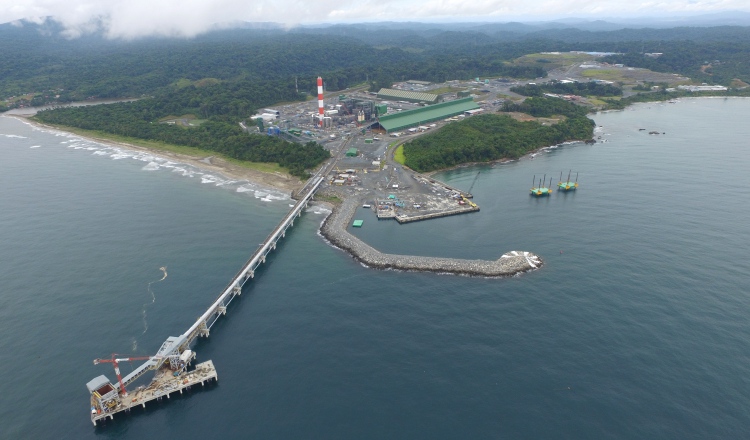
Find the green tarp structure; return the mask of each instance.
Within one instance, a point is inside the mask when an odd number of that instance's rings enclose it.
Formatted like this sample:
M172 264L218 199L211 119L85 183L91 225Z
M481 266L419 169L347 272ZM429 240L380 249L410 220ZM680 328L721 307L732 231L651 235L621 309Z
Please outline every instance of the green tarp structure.
M355 148L351 148L347 150L346 155L346 156L351 157L356 157L358 153L358 150Z
M406 102L418 103L423 102L429 104L436 104L439 100L439 96L434 94L413 91L399 90L397 89L381 88L377 94L378 99L385 100L408 101Z

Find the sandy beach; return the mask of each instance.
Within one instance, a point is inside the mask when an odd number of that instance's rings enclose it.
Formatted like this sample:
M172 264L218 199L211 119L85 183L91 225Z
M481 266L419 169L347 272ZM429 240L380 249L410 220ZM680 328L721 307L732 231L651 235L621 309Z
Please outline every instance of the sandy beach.
M176 162L184 163L234 180L243 180L266 187L290 193L304 184L298 178L286 173L268 173L252 169L230 162L223 158L215 155L211 155L200 157L151 148L136 144L114 141L109 139L72 133L60 128L40 123L31 119L29 114L6 114L7 116L16 118L39 128L52 131L63 132L109 146L138 151L146 151L154 155Z

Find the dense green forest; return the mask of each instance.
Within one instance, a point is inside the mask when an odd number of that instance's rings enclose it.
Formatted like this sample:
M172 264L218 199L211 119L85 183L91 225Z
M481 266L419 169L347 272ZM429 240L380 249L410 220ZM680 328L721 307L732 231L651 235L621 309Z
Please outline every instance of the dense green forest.
M315 77L324 75L327 90L338 90L369 81L373 89L405 79L419 79L440 82L450 79L463 79L478 76L504 76L531 78L545 75L544 69L513 65L507 52L490 52L469 57L448 55L441 51L417 53L395 48L376 48L358 41L331 36L320 36L313 39L304 34L280 32L271 34L237 30L204 37L189 41L151 38L132 42L104 42L91 37L87 41L40 40L38 36L30 37L32 41L15 38L4 39L4 56L0 58L0 97L17 96L30 92L49 91L61 96L56 101L79 100L91 97L104 98L137 97L169 87L182 78L195 81L210 77L219 80L219 84L237 84L241 87L260 81L280 81L293 86L296 78L302 92L315 92ZM509 55L523 54L516 50Z
M501 111L508 112L520 112L528 114L535 117L549 117L557 115L562 115L570 118L583 117L589 112L589 108L579 105L574 104L563 99L547 97L531 97L518 104L511 101L505 101L501 107Z
M0 38L3 42L3 55L0 59L0 98L36 93L34 104L85 99L90 97L107 98L134 97L153 94L174 84L181 79L193 81L209 78L241 88L263 81L278 81L291 85L296 78L303 92L314 92L315 76L324 75L327 90L338 90L368 81L374 90L393 81L416 79L440 82L450 79L466 79L478 76L533 78L546 76L543 68L515 65L511 60L530 52L579 50L621 52L607 60L665 72L678 72L701 81L728 85L735 77L750 83L750 27L733 26L701 28L588 30L515 24L435 25L426 24L380 25L345 25L284 31L280 29L232 29L212 32L192 39L146 38L131 41L108 40L97 33L73 40L61 37L62 27L49 20L41 25L27 24L21 27L0 24ZM664 53L658 58L643 57L644 52Z
M286 168L295 176L308 177L306 170L315 167L330 157L330 153L314 141L302 145L271 136L246 134L237 124L230 123L216 117L212 118L196 127L186 128L172 125L153 122L153 115L147 107L152 100L143 100L136 103L121 103L82 107L70 107L62 109L42 111L35 117L41 121L47 123L102 131L118 135L160 141L171 144L189 146L214 151L239 160L276 163Z
M593 134L594 122L584 116L575 116L551 126L543 125L535 121L521 122L506 115L488 114L472 117L460 122L447 125L437 132L422 136L404 145L405 165L420 172L430 171L449 167L468 162L485 162L505 158L512 159L517 158L535 149L572 140L589 140Z
M728 85L735 77L750 83L750 28L737 26L661 29L623 29L608 31L593 31L558 27L545 29L517 24L481 24L459 26L404 24L399 27L383 25L345 25L284 31L279 29L232 29L212 32L192 39L146 38L131 41L108 40L97 33L73 40L60 37L61 27L49 20L42 25L0 25L0 38L3 42L3 55L0 59L0 98L46 92L37 97L40 102L54 100L61 102L95 97L104 98L136 97L153 94L183 78L192 81L213 77L221 84L239 84L278 80L292 85L297 78L303 92L314 92L315 76L325 76L327 90L338 90L368 81L374 90L395 81L414 79L440 82L451 79L466 79L478 76L533 78L546 76L543 68L515 65L511 60L529 53L578 50L622 52L608 60L665 72L677 72L704 82ZM661 57L651 58L643 56L644 51L664 53Z

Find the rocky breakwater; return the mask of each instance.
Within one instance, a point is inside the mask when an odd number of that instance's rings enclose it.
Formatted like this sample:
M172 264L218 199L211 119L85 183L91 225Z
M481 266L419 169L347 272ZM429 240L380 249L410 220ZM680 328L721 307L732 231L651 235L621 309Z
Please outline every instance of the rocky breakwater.
M350 198L334 209L332 214L326 219L321 228L321 234L335 246L349 253L357 260L370 267L381 269L394 269L412 271L422 271L463 275L491 277L502 277L537 269L543 264L541 258L529 252L517 251L507 252L498 259L493 261L413 256L382 253L362 241L348 232L347 227L353 216L358 205L357 200Z

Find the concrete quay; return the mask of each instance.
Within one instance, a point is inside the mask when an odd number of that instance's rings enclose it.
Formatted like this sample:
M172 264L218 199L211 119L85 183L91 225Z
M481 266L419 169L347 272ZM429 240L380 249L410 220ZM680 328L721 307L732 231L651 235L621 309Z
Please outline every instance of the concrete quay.
M425 220L461 214L478 211L481 209L478 206L474 207L468 206L466 207L460 207L452 210L448 210L440 212L435 212L419 215L413 215L403 214L395 216L396 221L401 224L412 222Z
M332 214L325 220L321 228L321 234L335 246L347 252L359 261L367 266L380 269L392 269L488 277L505 277L532 270L538 269L543 263L540 257L529 252L517 251L507 252L497 260L474 260L413 256L382 253L364 242L347 231L347 227L353 216L359 203L355 198L348 198L340 205L335 207Z

